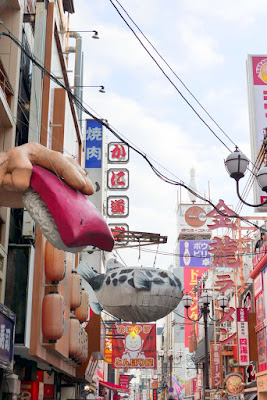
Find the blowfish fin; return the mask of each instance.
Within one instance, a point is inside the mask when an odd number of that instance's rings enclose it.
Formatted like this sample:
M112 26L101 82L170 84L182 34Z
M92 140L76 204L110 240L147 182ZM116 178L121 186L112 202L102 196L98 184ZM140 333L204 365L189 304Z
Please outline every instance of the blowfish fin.
M100 315L100 314L103 309L101 305L99 305L101 304L97 302L93 302L89 304L90 307L95 314Z
M144 272L139 269L137 270L135 270L134 273L133 277L134 283L135 288L139 289L148 290L148 291L151 290L151 280Z
M76 270L78 274L82 276L89 284L91 279L99 275L99 274L92 269L89 265L89 264L85 262L81 262L77 267Z
M109 260L108 259L106 266L106 272L110 272L110 271L118 268L122 268L124 266L114 258L113 258Z

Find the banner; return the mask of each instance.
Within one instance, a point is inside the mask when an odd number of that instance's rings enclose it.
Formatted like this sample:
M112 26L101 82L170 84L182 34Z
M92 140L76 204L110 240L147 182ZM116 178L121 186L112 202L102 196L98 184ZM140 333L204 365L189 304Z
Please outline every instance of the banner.
M112 346L112 368L123 368L146 369L157 369L156 336L156 324L120 324L118 323L113 325L113 332L114 336Z

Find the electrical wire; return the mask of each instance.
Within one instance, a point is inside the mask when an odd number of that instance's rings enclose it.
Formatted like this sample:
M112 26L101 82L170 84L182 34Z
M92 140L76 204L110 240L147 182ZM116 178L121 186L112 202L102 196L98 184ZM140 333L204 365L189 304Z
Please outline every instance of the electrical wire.
M4 32L0 32L0 37L5 36L9 37L31 60L35 65L55 83L66 91L77 106L86 114L103 125L118 139L129 146L132 150L139 154L147 162L154 173L162 180L167 183L177 186L183 187L190 192L195 196L200 199L204 202L210 205L221 215L230 218L238 218L259 229L258 225L255 224L236 214L229 215L224 213L214 204L210 200L199 194L194 190L189 187L181 181L179 182L171 179L163 175L152 163L147 155L142 150L138 150L135 145L131 144L124 139L103 119L98 118L94 114L84 107L83 103L74 95L69 87L68 87L55 77L55 75L44 68L37 60L35 56L25 48L21 42L9 31L8 33Z
M237 147L236 145L229 135L224 131L210 114L186 85L170 65L166 60L159 52L153 44L147 37L144 33L131 17L124 7L122 5L118 0L115 0L130 20L153 49L160 58L170 70L183 86L196 102L198 104L211 120L220 130L228 139L233 145ZM112 1L110 0L110 1L116 10L118 10L117 9ZM124 18L124 22L126 22Z

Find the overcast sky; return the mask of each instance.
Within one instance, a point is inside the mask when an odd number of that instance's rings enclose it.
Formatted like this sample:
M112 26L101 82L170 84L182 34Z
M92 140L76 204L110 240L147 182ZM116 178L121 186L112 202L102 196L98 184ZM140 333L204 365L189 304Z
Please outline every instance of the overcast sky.
M100 40L93 40L90 34L82 33L84 57L84 85L105 85L106 94L100 94L96 88L84 88L84 101L97 115L105 119L128 140L154 159L156 167L168 177L190 183L190 168L195 167L198 190L207 197L210 189L211 200L216 204L220 198L234 207L238 204L235 192L235 182L229 178L224 166L224 160L230 152L210 131L196 115L151 59L117 12L109 0L75 0L76 13L70 17L70 30L98 30ZM120 2L138 26L215 121L250 159L250 148L246 64L248 54L267 54L265 27L267 18L266 2L262 0L251 1L227 0L223 2L187 0L121 0ZM128 166L130 173L130 188L126 194L130 199L130 216L123 221L129 225L131 230L158 233L168 236L168 243L159 247L159 252L173 252L176 234L177 187L161 181L140 156L131 152ZM181 83L160 59L140 34L140 38L163 68L168 76L195 109L226 145L233 151L234 145L207 116ZM154 266L155 254L134 249L118 251L127 265ZM155 266L166 269L172 262L172 256L158 254ZM247 209L243 213L253 215L253 209ZM116 139L107 131L110 142ZM148 246L147 250L156 250L157 246ZM114 4L119 7L118 3L114 0Z

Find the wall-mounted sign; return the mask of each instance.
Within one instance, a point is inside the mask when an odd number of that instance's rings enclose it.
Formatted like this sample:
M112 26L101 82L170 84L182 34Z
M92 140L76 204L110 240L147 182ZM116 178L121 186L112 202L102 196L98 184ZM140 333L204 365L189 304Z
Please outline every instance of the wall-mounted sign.
M248 324L247 309L245 308L237 308L237 321L238 341L238 345L239 365L241 366L245 366L249 365L250 361L249 354L249 341L248 328Z
M119 224L109 224L109 226L110 228L116 243L124 244L128 243L128 241L123 233L129 231L129 227L127 224L123 224L117 223Z
M127 190L129 187L129 172L127 169L121 168L112 168L108 170L107 181L108 188L112 190Z
M210 267L211 265L212 258L208 250L210 241L204 240L190 240L186 241L181 239L179 243L180 245L180 266L183 267L189 266L190 267Z
M254 164L258 156L264 137L263 132L267 125L267 114L266 110L267 104L267 77L266 73L267 59L267 55L249 55L247 63L248 87L249 101L250 129L251 143L251 160ZM253 186L254 196L254 203L261 203L266 200L266 194L259 186L256 181ZM266 206L255 208L255 212L263 212L267 210Z
M12 369L13 359L14 342L15 326L15 314L4 305L0 303L0 367L6 369Z
M241 375L237 373L232 373L226 376L226 389L229 395L237 395L243 392L243 379Z
M107 213L109 217L127 217L129 214L129 198L126 196L109 196L107 199Z
M110 142L108 146L108 162L111 163L127 163L129 160L129 146L122 142Z
M102 145L103 127L101 123L95 120L86 120L86 130L85 163L85 168L102 168Z
M222 355L221 343L210 342L210 365L214 366L210 370L211 389L216 389L220 387L222 384L223 376Z

